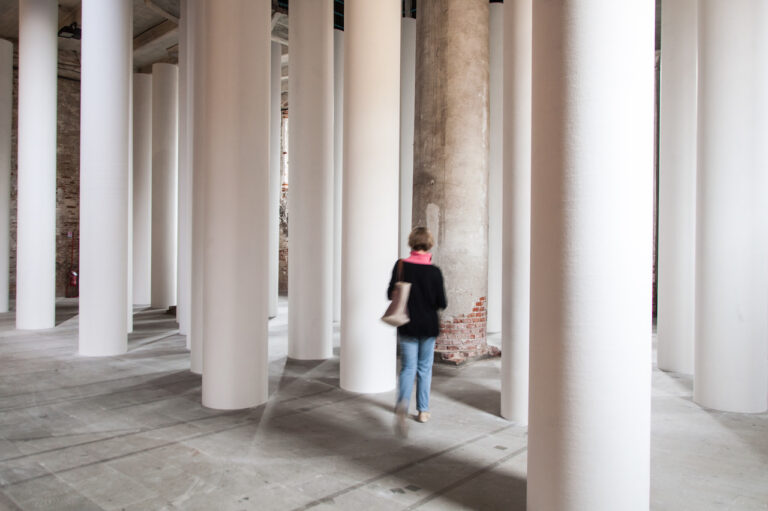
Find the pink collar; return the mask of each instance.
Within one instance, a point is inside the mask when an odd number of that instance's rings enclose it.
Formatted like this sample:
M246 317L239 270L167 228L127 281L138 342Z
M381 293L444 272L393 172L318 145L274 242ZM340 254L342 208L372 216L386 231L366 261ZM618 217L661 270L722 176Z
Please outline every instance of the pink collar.
M427 252L423 253L419 253L415 251L411 251L410 256L404 260L404 262L416 264L420 264L427 265L431 264L432 254Z

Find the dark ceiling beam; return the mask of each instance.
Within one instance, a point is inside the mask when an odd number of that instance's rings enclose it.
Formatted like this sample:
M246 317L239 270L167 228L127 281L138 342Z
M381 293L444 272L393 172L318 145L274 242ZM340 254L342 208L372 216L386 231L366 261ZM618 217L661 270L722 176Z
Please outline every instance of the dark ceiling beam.
M134 51L149 45L167 35L178 30L178 25L169 20L166 20L159 24L152 27L134 38L133 47Z

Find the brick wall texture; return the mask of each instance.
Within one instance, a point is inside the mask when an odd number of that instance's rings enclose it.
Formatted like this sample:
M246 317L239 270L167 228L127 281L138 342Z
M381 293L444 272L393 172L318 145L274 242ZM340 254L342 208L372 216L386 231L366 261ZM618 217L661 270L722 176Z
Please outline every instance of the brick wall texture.
M487 322L487 306L486 297L479 297L475 303L472 312L441 320L441 332L436 341L435 353L437 361L458 364L474 359L500 355L500 351L496 348L487 344L486 330Z

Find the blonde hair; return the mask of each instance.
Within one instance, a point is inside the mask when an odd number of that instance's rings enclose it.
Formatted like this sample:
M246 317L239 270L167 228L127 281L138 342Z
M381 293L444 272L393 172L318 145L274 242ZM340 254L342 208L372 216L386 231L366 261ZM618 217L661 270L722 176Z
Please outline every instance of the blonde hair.
M434 246L434 239L428 228L419 226L414 228L410 234L408 240L408 244L414 251L428 251Z

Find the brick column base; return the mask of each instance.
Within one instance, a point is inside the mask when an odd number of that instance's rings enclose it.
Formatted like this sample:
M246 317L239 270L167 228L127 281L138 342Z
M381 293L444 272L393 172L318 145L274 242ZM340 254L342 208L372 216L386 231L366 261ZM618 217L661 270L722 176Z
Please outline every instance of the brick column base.
M459 365L471 360L500 356L501 352L497 347L488 346L486 335L487 310L486 305L486 297L481 297L475 304L470 314L457 315L442 321L440 326L441 334L436 340L435 355L435 362L448 363Z

